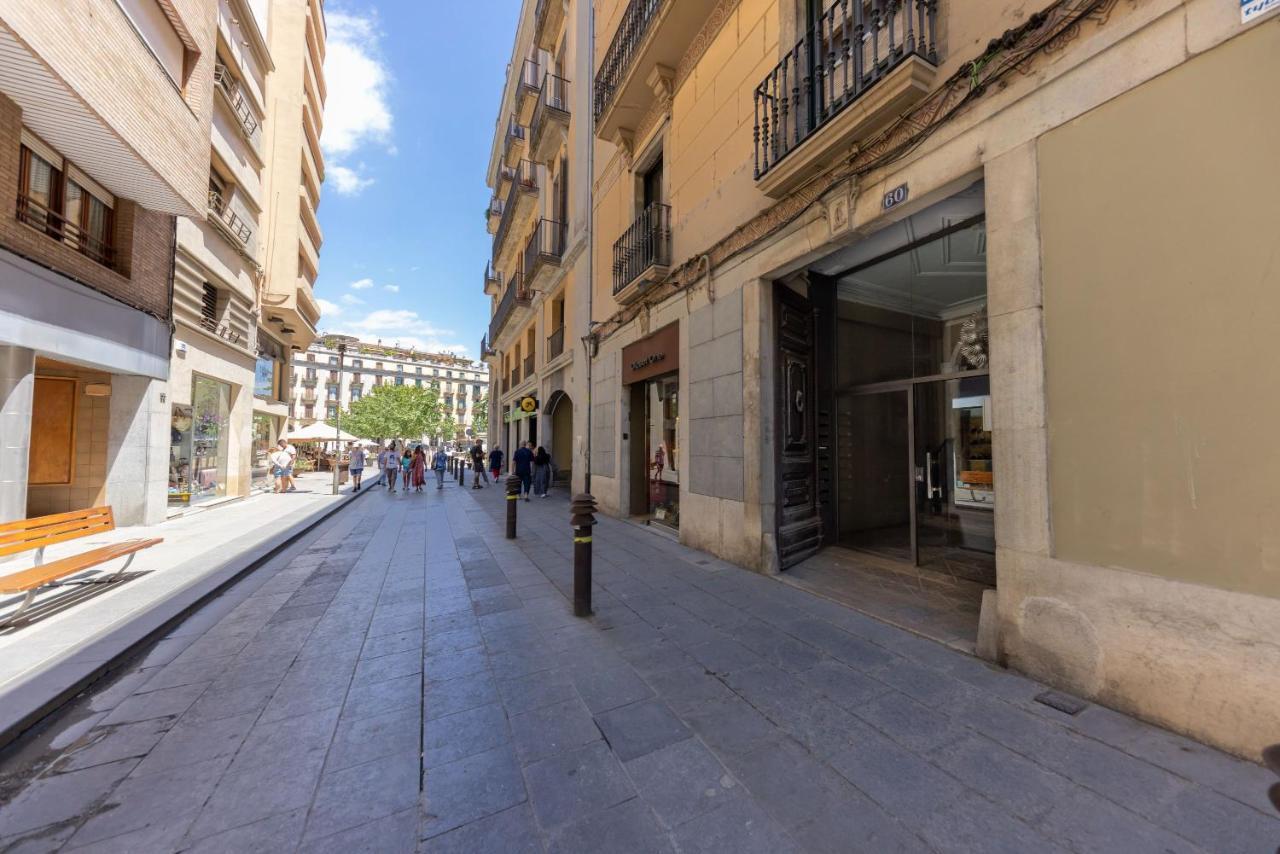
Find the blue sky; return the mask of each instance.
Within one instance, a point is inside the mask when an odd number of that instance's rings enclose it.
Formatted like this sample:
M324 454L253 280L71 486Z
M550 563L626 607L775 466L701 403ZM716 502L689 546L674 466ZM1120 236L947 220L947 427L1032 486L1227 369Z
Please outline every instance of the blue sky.
M483 215L489 196L484 177L520 1L500 0L483 5L432 0L331 0L326 5L328 41L325 70L328 91L322 140L327 165L319 217L324 236L316 294L324 312L320 329L431 350L450 350L475 358L488 322L488 299L482 292L482 271L491 246Z

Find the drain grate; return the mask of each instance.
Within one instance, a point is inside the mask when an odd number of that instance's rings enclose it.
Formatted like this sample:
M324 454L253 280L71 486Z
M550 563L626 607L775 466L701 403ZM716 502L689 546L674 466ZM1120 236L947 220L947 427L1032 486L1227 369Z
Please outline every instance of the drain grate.
M1088 707L1088 703L1076 697L1061 692L1049 690L1038 695L1034 699L1040 703L1072 716L1077 715Z

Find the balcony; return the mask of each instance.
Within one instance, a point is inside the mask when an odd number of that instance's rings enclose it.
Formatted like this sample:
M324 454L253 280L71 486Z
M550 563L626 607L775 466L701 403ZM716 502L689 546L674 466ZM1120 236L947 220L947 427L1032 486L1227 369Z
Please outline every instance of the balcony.
M212 190L208 191L208 205L210 221L231 240L246 246L252 236L252 229L231 208L228 202L217 191Z
M481 345L479 350L481 358L485 358L496 355L496 351L493 350L489 343L488 336L482 338Z
M43 205L29 196L20 194L17 200L16 217L19 221L44 233L53 239L64 243L99 264L114 269L115 249L109 241L112 231L109 218L104 232L107 240L97 238L87 233L76 223Z
M331 384L338 384L340 381L340 374L336 371L329 371L327 382Z
M541 71L537 62L527 58L522 65L515 100L517 122L527 128L535 108L538 97L541 81Z
M535 42L540 49L551 53L556 48L559 32L564 20L564 0L538 0L535 10Z
M494 196L491 200L486 212L486 221L487 229L491 235L495 233L500 222L505 203L504 199Z
M863 4L836 1L819 16L814 26L754 90L754 173L760 189L776 199L795 189L858 142L888 125L932 90L938 61L935 40L938 0L904 0L865 8Z
M500 259L505 258L506 238L511 232L515 222L520 221L532 211L535 205L538 189L537 172L535 164L527 160L521 160L517 166L504 205L504 209L494 238L493 255L495 266L505 269L507 265L500 263Z
M542 83L530 124L530 146L533 157L539 162L550 162L567 139L568 127L570 118L568 81L548 72Z
M498 295L501 291L502 277L500 273L494 270L491 263L487 263L484 276L484 291L487 295L494 296Z
M516 121L513 115L509 121L504 141L503 163L514 168L526 153L527 129Z
M528 291L548 290L560 265L565 246L567 229L563 223L545 219L541 219L534 228L525 249L523 269Z
M526 380L527 379L533 376L535 371L535 356L531 353L525 357L523 364L523 374Z
M560 356L564 351L564 342L565 330L562 325L550 334L547 339L546 360L548 363Z
M257 152L257 142L255 135L259 127L259 123L239 84L226 65L215 61L214 72L214 81L217 89L226 100L238 122L239 128L244 137L251 142Z
M647 287L665 278L670 272L671 248L670 206L654 203L645 208L641 215L614 244L613 275L613 294L618 301L625 304L636 300Z
M674 70L715 6L717 0L630 0L594 80L593 107L597 124L596 133L600 139L614 140L621 131L633 130L659 96L669 94L674 81Z
M521 375L519 366L513 368L510 377L510 386L513 388L519 385Z
M317 395L313 390L309 390L303 392L302 399L304 404L309 405L314 405L317 401Z
M306 388L315 388L318 383L318 377L307 377L301 378L301 385Z
M518 308L528 308L531 303L531 297L525 290L520 275L516 273L509 278L503 295L498 304L490 323L488 339L491 343L497 341L502 331Z

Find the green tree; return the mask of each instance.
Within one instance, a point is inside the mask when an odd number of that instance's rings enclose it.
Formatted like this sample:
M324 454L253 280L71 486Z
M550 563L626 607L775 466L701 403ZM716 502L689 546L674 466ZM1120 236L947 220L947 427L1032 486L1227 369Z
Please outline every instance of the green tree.
M413 386L381 385L373 388L369 394L356 401L343 413L341 426L344 431L363 438L384 440L394 438L417 439L425 435L430 436L441 435L452 417L446 413L435 386L424 388ZM328 419L327 424L335 425L336 419Z
M488 421L488 408L489 402L487 396L476 401L473 405L472 425L473 429L477 433L487 433Z

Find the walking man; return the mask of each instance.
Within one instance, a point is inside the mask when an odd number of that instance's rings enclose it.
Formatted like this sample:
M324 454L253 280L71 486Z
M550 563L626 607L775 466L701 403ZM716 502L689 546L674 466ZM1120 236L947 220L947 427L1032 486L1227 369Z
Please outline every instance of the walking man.
M447 466L448 456L442 447L437 448L433 456L432 465L437 482L437 489L443 489L445 472Z
M473 476L473 489L478 489L483 488L481 484L481 477L487 484L489 481L488 476L485 470L485 457L481 441L477 440L470 450L470 457L474 473Z
M379 455L379 462L387 482L387 488L389 492L396 492L395 486L400 464L399 456L395 450L395 444L393 440Z
M488 456L489 466L490 471L494 483L498 482L504 458L504 454L500 447L495 445L491 450Z
M353 484L353 492L360 492L362 476L366 460L364 448L352 442L350 446L349 465L349 471Z
M285 469L283 481L285 487L282 491L292 492L296 491L296 485L293 476L293 469L297 456L297 451L295 447L282 438L277 443L278 448L286 454L288 458L288 463Z
M515 474L521 479L521 491L525 501L530 501L532 474L532 468L534 459L533 442L527 442L513 453L512 460Z

